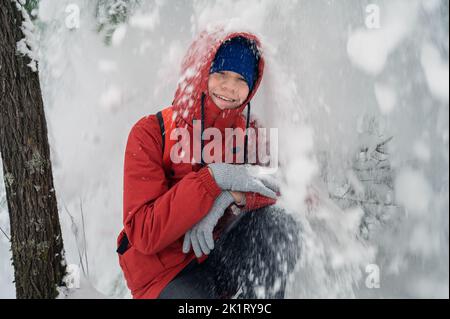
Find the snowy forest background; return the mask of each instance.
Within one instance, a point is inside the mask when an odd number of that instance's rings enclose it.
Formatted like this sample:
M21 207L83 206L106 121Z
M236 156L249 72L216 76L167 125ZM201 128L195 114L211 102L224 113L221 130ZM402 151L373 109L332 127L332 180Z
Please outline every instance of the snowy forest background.
M266 50L267 72L253 104L253 110L266 126L279 128L280 154L284 178L282 203L303 223L302 259L288 290L288 298L400 298L449 298L449 148L449 93L449 2L445 0L290 0L278 1L248 0L29 0L29 12L35 28L29 39L38 65L48 127L55 185L67 262L84 268L89 284L106 297L130 298L117 261L116 238L122 226L122 181L124 149L129 130L138 119L170 105L176 86L181 59L196 33L220 22L229 30L249 30L260 36ZM10 260L9 225L4 182L0 186L0 227L6 234L0 233L0 298L15 298L13 271ZM330 200L316 211L306 212L302 199L310 184ZM380 29L366 23L372 3L379 9ZM379 288L369 286L374 264L380 269ZM72 19L79 12L79 26Z

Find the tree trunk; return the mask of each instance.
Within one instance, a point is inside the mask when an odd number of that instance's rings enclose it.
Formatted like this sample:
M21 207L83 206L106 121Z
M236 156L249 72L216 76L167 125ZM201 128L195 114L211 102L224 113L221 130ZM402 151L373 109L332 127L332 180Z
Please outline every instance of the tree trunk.
M62 286L62 279L66 272L63 245L54 188L46 123L39 81L38 73L31 70L27 65L31 61L28 57L20 55L16 50L17 42L24 37L21 27L23 19L22 13L17 9L15 0L0 0L0 149L2 157L4 177L11 228L11 245L17 298L55 298L57 294L56 286Z

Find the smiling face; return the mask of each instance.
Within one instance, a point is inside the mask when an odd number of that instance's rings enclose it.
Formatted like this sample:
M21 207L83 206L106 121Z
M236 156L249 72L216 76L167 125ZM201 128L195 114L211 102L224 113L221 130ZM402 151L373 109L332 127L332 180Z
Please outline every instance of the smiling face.
M249 88L246 81L240 74L230 71L219 71L221 72L210 73L208 81L208 87L209 95L217 106L221 109L233 109L243 105L249 94Z

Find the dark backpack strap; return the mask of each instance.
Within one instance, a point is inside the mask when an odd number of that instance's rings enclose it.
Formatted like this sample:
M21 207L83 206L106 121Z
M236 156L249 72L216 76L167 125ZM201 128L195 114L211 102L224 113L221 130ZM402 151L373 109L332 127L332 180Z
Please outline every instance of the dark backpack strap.
M125 232L124 231L122 238L121 238L119 246L116 251L118 254L123 255L128 249L129 241L127 236Z
M162 152L164 155L165 145L165 129L163 116L161 111L160 111L156 113L156 116L158 119L161 132L162 140Z

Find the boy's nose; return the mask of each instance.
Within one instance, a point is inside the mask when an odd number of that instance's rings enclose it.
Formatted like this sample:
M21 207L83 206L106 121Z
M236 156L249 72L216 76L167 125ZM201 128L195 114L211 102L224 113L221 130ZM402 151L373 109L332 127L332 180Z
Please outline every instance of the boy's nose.
M234 81L225 81L222 86L222 88L223 90L232 94L234 94L236 90L235 86L233 82Z

